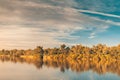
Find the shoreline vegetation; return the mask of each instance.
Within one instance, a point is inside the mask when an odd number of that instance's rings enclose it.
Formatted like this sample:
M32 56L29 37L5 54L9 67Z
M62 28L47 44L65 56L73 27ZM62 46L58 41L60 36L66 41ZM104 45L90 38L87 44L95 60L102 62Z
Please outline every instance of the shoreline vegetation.
M23 50L19 50L15 49L11 50L6 50L4 49L0 50L0 56L18 57L25 58L39 58L44 59L42 58L49 59L68 59L72 60L70 59L77 60L91 60L89 61L93 60L97 61L104 60L102 61L106 60L104 61L109 60L107 61L116 60L120 60L120 45L111 47L105 46L107 45L99 44L94 46L90 48L91 47L84 46L80 44L81 45L78 45L70 47L66 47L66 46L67 45L63 44L58 48L51 48L43 49L43 47L39 46L38 45L35 49L31 50L33 49Z
M30 64L30 63L34 64L37 68L41 68L43 65L47 65L45 66L49 67L51 66L55 68L59 67L62 72L66 71L64 70L69 68L74 71L79 72L90 70L92 69L94 71L100 74L102 74L108 72L116 73L120 75L120 45L111 47L105 46L107 45L99 44L94 46L90 48L91 47L84 46L80 44L81 45L78 45L70 47L66 47L66 46L67 45L63 44L58 48L53 48L43 49L43 47L39 46L32 50L31 49L25 50L19 50L15 49L11 50L4 50L6 49L0 50L0 61L4 62L5 61L19 62L21 63L25 62Z

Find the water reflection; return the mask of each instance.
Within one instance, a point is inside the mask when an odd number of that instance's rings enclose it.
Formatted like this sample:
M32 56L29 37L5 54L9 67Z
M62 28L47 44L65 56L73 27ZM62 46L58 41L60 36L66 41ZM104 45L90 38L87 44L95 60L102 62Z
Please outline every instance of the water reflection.
M7 56L0 56L0 61L3 62L7 62L9 61L15 63L22 63L33 64L37 69L41 69L42 67L43 66L55 68L59 68L61 72L65 72L65 71L70 69L71 70L75 72L80 73L91 70L94 72L96 72L98 74L104 74L109 72L111 73L118 74L120 77L120 66L119 68L120 64L120 61L115 61L107 62L109 61L104 62L100 61L99 62L93 61L88 61L90 60L84 61L78 61L74 60L70 61L66 59L62 60L48 60L37 58L36 59L26 58L11 57Z
M52 61L46 60L48 61L44 61L44 65L46 65L48 67L55 67L53 68L59 67L62 72L65 72L65 70L70 69L73 71L77 72L78 73L87 71L91 70L98 73L99 74L104 74L108 72L113 73L115 73L119 75L120 77L120 66L119 68L120 64L120 61L106 62L108 61L104 62L101 61L99 62L83 61L77 61L75 60L71 61L65 60L61 61L57 60L58 61L50 60Z
M8 62L9 61L15 63L23 63L32 64L38 69L42 68L43 62L43 60L39 58L33 59L29 58L25 58L15 57L4 56L0 56L0 61L3 62Z

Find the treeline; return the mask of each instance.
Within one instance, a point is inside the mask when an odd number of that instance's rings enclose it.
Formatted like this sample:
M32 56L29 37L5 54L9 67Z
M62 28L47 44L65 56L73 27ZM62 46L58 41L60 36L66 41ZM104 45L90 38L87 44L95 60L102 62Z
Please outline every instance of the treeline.
M50 48L44 49L43 47L39 46L38 45L35 49L21 50L14 49L12 50L4 50L6 49L0 50L0 60L4 61L21 62L25 62L34 64L37 68L41 68L43 64L49 67L49 66L56 67L60 67L60 70L64 72L65 69L69 69L69 68L74 71L83 72L81 71L91 70L91 69L101 74L103 73L110 72L117 72L120 76L120 67L119 69L120 63L120 45L116 46L109 47L105 45L101 44L96 45L92 47L90 47L84 46L80 44L81 45L77 45L70 47L68 47L64 44L63 44L58 48Z
M58 48L51 48L43 49L43 47L39 46L38 45L35 49L31 50L32 49L24 50L19 50L15 49L11 50L6 50L4 49L0 50L0 55L5 55L14 56L18 57L22 55L29 56L27 55L36 56L50 55L59 54L67 54L65 55L70 54L109 54L113 56L117 56L120 55L120 45L111 47L105 46L107 45L99 44L92 47L89 47L81 45L82 44L70 47L66 47L66 46L67 45L63 44Z
M33 49L23 50L16 50L18 49L8 50L2 49L0 52L0 56L4 56L15 57L27 57L28 59L28 57L32 58L33 57L38 58L36 57L40 58L38 57L42 58L43 56L44 51L42 47L38 46L36 48L32 50Z

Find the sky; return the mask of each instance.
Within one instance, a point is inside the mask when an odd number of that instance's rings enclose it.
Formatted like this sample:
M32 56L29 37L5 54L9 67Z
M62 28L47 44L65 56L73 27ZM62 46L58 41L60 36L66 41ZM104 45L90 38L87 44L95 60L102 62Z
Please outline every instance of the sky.
M59 47L59 45L64 44L68 46L70 46L78 44L82 44L88 46L99 44L99 43L108 45L109 46L114 46L119 44L120 42L120 34L119 36L120 30L120 0L0 0L0 49L16 49L14 48L21 49L34 48L37 46L42 46L46 48L51 47L49 48L55 47Z

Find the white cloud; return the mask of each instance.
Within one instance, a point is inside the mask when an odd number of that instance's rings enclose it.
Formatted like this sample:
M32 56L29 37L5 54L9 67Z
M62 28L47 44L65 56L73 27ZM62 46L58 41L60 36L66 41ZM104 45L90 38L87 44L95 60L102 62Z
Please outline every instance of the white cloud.
M88 38L92 39L96 37L95 35L97 34L94 32L92 32Z
M99 12L92 11L88 10L79 10L77 11L88 13L97 14L110 17L114 17L119 19L120 17L119 15L110 14Z
M57 39L58 37L62 39L75 40L79 39L80 36L72 36L71 34L77 32L75 31L87 30L91 30L92 32L89 38L94 38L97 34L98 33L106 30L109 26L109 21L107 21L107 25L104 21L79 13L80 10L74 9L71 7L76 4L73 0L28 0L30 1L26 0L1 0L0 3L0 13L1 11L0 18L0 40L1 48L32 48L38 45L42 45L45 47L49 47L53 46L53 47L63 43L65 42ZM104 14L105 13L92 12L92 13L110 16L112 15ZM67 43L69 45L74 43ZM115 17L117 16L113 15L111 16Z

